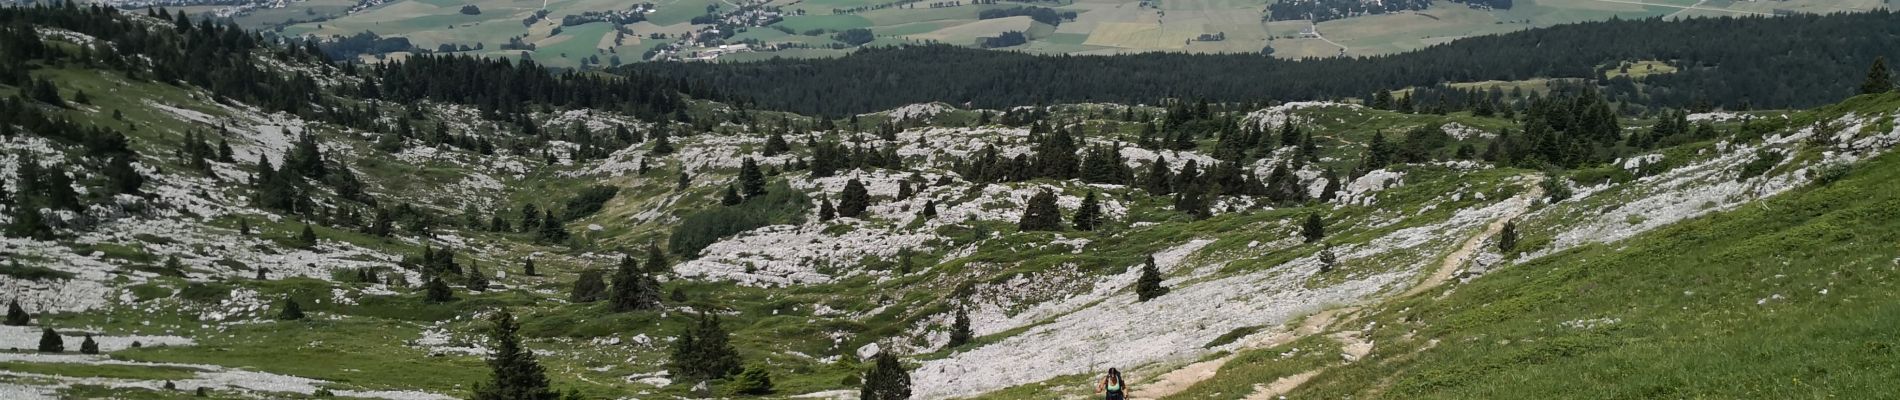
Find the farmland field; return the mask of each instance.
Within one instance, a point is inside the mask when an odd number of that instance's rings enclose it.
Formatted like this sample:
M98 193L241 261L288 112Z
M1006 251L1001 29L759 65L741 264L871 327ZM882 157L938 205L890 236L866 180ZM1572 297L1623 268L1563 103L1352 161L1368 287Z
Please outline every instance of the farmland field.
M1173 0L1146 2L1123 0L1014 1L979 5L964 3L934 8L930 2L900 4L882 0L761 0L757 3L705 0L658 0L642 21L617 26L604 22L556 29L564 17L588 12L623 11L633 3L604 0L552 0L546 3L546 19L525 22L544 6L534 1L488 0L399 0L346 15L353 2L339 0L294 2L283 8L249 10L232 18L244 26L280 28L283 35L343 36L366 32L408 38L418 49L431 50L440 44L484 45L487 50L476 54L515 55L495 48L513 38L545 47L531 52L543 65L581 67L579 60L609 49L631 63L647 50L665 44L701 46L736 43L793 47L777 56L835 56L833 33L858 28L870 29L876 38L865 46L935 43L975 46L983 38L1014 30L1029 33L1030 43L1011 49L1047 54L1112 54L1157 51L1205 53L1255 53L1270 48L1277 57L1288 58L1379 55L1413 50L1466 37L1613 18L1685 18L1769 15L1778 12L1828 13L1889 7L1884 0L1518 0L1511 10L1482 9L1442 0L1423 10L1359 16L1320 22L1297 20L1265 22L1261 17L1271 0ZM718 26L690 23L716 5L716 14L735 10L743 4L754 4L782 13L766 26L727 27L734 33L712 43L680 43L680 39ZM1074 16L1054 25L1032 22L1026 17L981 19L982 11L1035 6ZM183 9L191 13L212 13L218 7L198 6ZM464 4L480 7L480 15L461 14ZM615 28L627 33L618 46L613 43ZM740 59L771 58L764 54Z

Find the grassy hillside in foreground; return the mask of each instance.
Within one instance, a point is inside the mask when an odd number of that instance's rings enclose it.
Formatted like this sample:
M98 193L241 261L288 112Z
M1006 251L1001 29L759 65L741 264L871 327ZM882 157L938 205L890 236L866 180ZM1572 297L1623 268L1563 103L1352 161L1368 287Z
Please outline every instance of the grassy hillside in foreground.
M1243 398L1258 384L1308 371L1319 372L1286 396L1300 398L1825 398L1846 394L1893 399L1888 383L1899 377L1900 335L1890 328L1900 325L1900 266L1895 243L1900 243L1900 193L1890 186L1900 178L1900 159L1888 154L1862 163L1836 182L1822 182L1734 210L1694 219L1615 243L1584 246L1495 271L1464 284L1367 308L1363 317L1334 324L1334 330L1360 330L1377 347L1356 363L1334 358L1319 370L1310 358L1283 354L1297 345L1248 351L1242 357L1276 359L1270 362L1229 363L1218 376L1172 398ZM1864 111L1870 101L1888 99L1860 98L1841 107Z

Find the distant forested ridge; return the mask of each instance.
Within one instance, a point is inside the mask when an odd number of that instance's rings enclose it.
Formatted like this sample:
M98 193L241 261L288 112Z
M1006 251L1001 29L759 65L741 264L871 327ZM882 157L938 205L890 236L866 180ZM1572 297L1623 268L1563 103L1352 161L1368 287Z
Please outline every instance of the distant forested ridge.
M1298 100L1363 97L1375 91L1458 82L1556 77L1598 78L1625 60L1660 60L1681 68L1680 72L1647 76L1638 82L1623 78L1601 81L1606 96L1624 102L1675 108L1703 105L1733 109L1817 106L1850 96L1874 57L1900 58L1900 15L1885 10L1866 13L1775 17L1616 20L1575 24L1465 39L1408 53L1381 56L1290 61L1245 54L1207 55L1169 53L1105 56L1041 56L940 45L866 49L849 56L830 59L778 59L758 62L717 64L666 62L629 65L622 72L651 73L712 86L712 90L748 99L765 108L831 115L877 111L920 102L943 101L989 108L1072 102L1153 103L1164 97L1204 98L1217 101Z

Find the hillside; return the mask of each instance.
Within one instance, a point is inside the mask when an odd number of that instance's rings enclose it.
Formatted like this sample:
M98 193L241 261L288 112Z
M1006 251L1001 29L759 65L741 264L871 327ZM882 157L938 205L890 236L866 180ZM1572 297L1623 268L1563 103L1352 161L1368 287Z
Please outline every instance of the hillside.
M431 57L371 67L327 62L317 48L286 46L222 24L80 6L0 8L0 246L0 291L19 308L1 328L0 398L480 398L500 387L550 389L543 398L853 398L898 372L913 398L1085 398L1102 369L1127 369L1137 398L1400 397L1877 397L1898 372L1892 366L1894 203L1897 93L1872 93L1810 110L1613 113L1622 104L1585 84L1431 110L1397 105L1438 95L1419 91L1390 102L1169 102L1160 106L1084 103L978 109L928 102L832 119L752 108L695 85L644 75L551 74L529 65ZM534 361L546 378L491 375L494 364ZM1579 391L1577 365L1602 384Z

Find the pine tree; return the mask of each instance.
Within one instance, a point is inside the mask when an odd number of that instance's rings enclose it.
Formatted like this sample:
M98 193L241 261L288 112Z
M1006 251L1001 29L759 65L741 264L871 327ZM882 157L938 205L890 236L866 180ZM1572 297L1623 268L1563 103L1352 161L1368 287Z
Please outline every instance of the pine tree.
M830 221L834 219L837 213L835 208L828 198L829 197L821 197L821 200L818 213L818 217L820 221Z
M1028 199L1023 213L1019 221L1019 229L1026 232L1031 231L1062 231L1062 215L1054 192L1049 190L1042 190Z
M1152 255L1149 255L1146 259L1136 283L1136 293L1138 297L1138 301L1144 302L1166 294L1171 290L1163 285L1163 280Z
M1516 231L1516 225L1514 220L1505 222L1500 232L1498 239L1498 246L1500 253L1508 253L1514 251L1518 241L1518 235Z
M533 257L528 258L524 259L523 266L523 275L530 276L539 276Z
M27 199L22 198L10 207L11 219L6 230L7 236L29 238L39 240L50 240L54 238L54 232L37 205Z
M308 222L302 228L298 237L298 244L303 247L307 248L316 246L318 242L318 237Z
M740 195L747 199L755 198L766 193L765 183L765 177L753 158L748 157L743 160L738 179L740 184Z
M700 314L694 326L687 328L675 342L672 352L672 359L668 367L671 374L679 379L692 380L711 380L724 378L740 371L741 361L736 350L729 342L729 335L721 326L718 317Z
M947 348L952 349L959 347L970 342L973 337L969 318L965 309L959 306L955 314L952 325Z
M727 184L720 202L724 206L734 206L739 204L743 201L738 192L733 186Z
M762 151L763 155L767 157L772 157L790 150L789 144L785 139L782 132L774 130L770 135L764 145Z
M102 173L108 180L108 187L112 193L137 195L142 193L141 189L147 179L131 166L131 156L121 155L111 158Z
M31 316L20 305L16 299L9 302L7 313L4 321L4 325L11 326L25 326L31 323Z
M540 228L537 235L540 240L545 243L553 243L557 244L566 242L570 236L563 223L550 212L546 212L543 216Z
M936 204L933 199L927 199L921 210L919 215L926 220L934 219L937 215Z
M656 244L649 244L645 261L646 271L650 274L661 274L670 272L670 261L665 254Z
M676 190L685 190L691 186L691 178L686 172L682 172L677 175Z
M1322 202L1329 202L1336 198L1337 194L1343 187L1343 183L1339 176L1330 167L1323 172L1322 177L1326 182L1318 200Z
M587 303L601 300L606 296L607 286L599 270L590 269L581 272L574 283L569 299L570 303Z
M1101 208L1095 192L1091 190L1082 201L1073 217L1073 225L1077 230L1086 231L1091 231L1098 227L1101 222Z
M97 342L94 339L91 334L85 334L79 350L81 354L94 355L99 354L99 350Z
M652 134L653 146L650 152L655 155L662 156L672 154L675 150L673 146L670 142L669 135L663 130L657 130Z
M286 297L282 308L278 316L278 320L300 320L305 318L305 313L301 310L301 306L294 298Z
M1894 85L1891 75L1891 71L1886 64L1885 57L1878 57L1869 71L1866 79L1860 88L1860 94L1871 94L1884 93L1894 90Z
M37 351L45 353L60 353L65 351L62 337L51 328L43 328L42 336L39 342Z
M432 303L443 303L455 300L452 289L438 277L432 278L425 284L425 300Z
M912 393L912 382L909 374L895 356L887 352L880 352L874 358L874 363L865 374L860 391L860 400L909 400Z
M637 262L630 256L623 256L613 278L610 296L612 310L616 312L657 309L660 305L659 296L660 289L657 282L650 276L641 271Z
M850 218L856 218L861 217L870 205L870 198L867 188L857 179L853 178L847 182L840 195L842 199L837 206L838 216Z
M1316 214L1309 214L1303 222L1301 226L1302 235L1305 243L1313 243L1318 241L1325 236L1324 227L1324 223L1320 217Z
M490 283L488 277L482 272L474 261L471 261L467 269L464 273L466 280L465 284L470 291L483 291L487 289Z
M747 367L729 382L727 392L736 395L763 395L772 394L774 387L769 372L765 367L755 365Z
M537 207L533 204L526 204L521 207L520 228L522 232L528 232L541 227L541 213Z
M1321 250L1318 256L1318 260L1321 264L1320 273L1329 273L1336 265L1337 261L1337 257L1331 244L1326 244Z
M476 384L472 398L478 400L554 400L559 398L559 394L552 390L544 369L537 361L532 351L522 346L518 334L519 326L510 312L504 310L495 314L491 319L492 326L489 337L491 345L490 354L487 363L491 369L492 377L490 381Z

